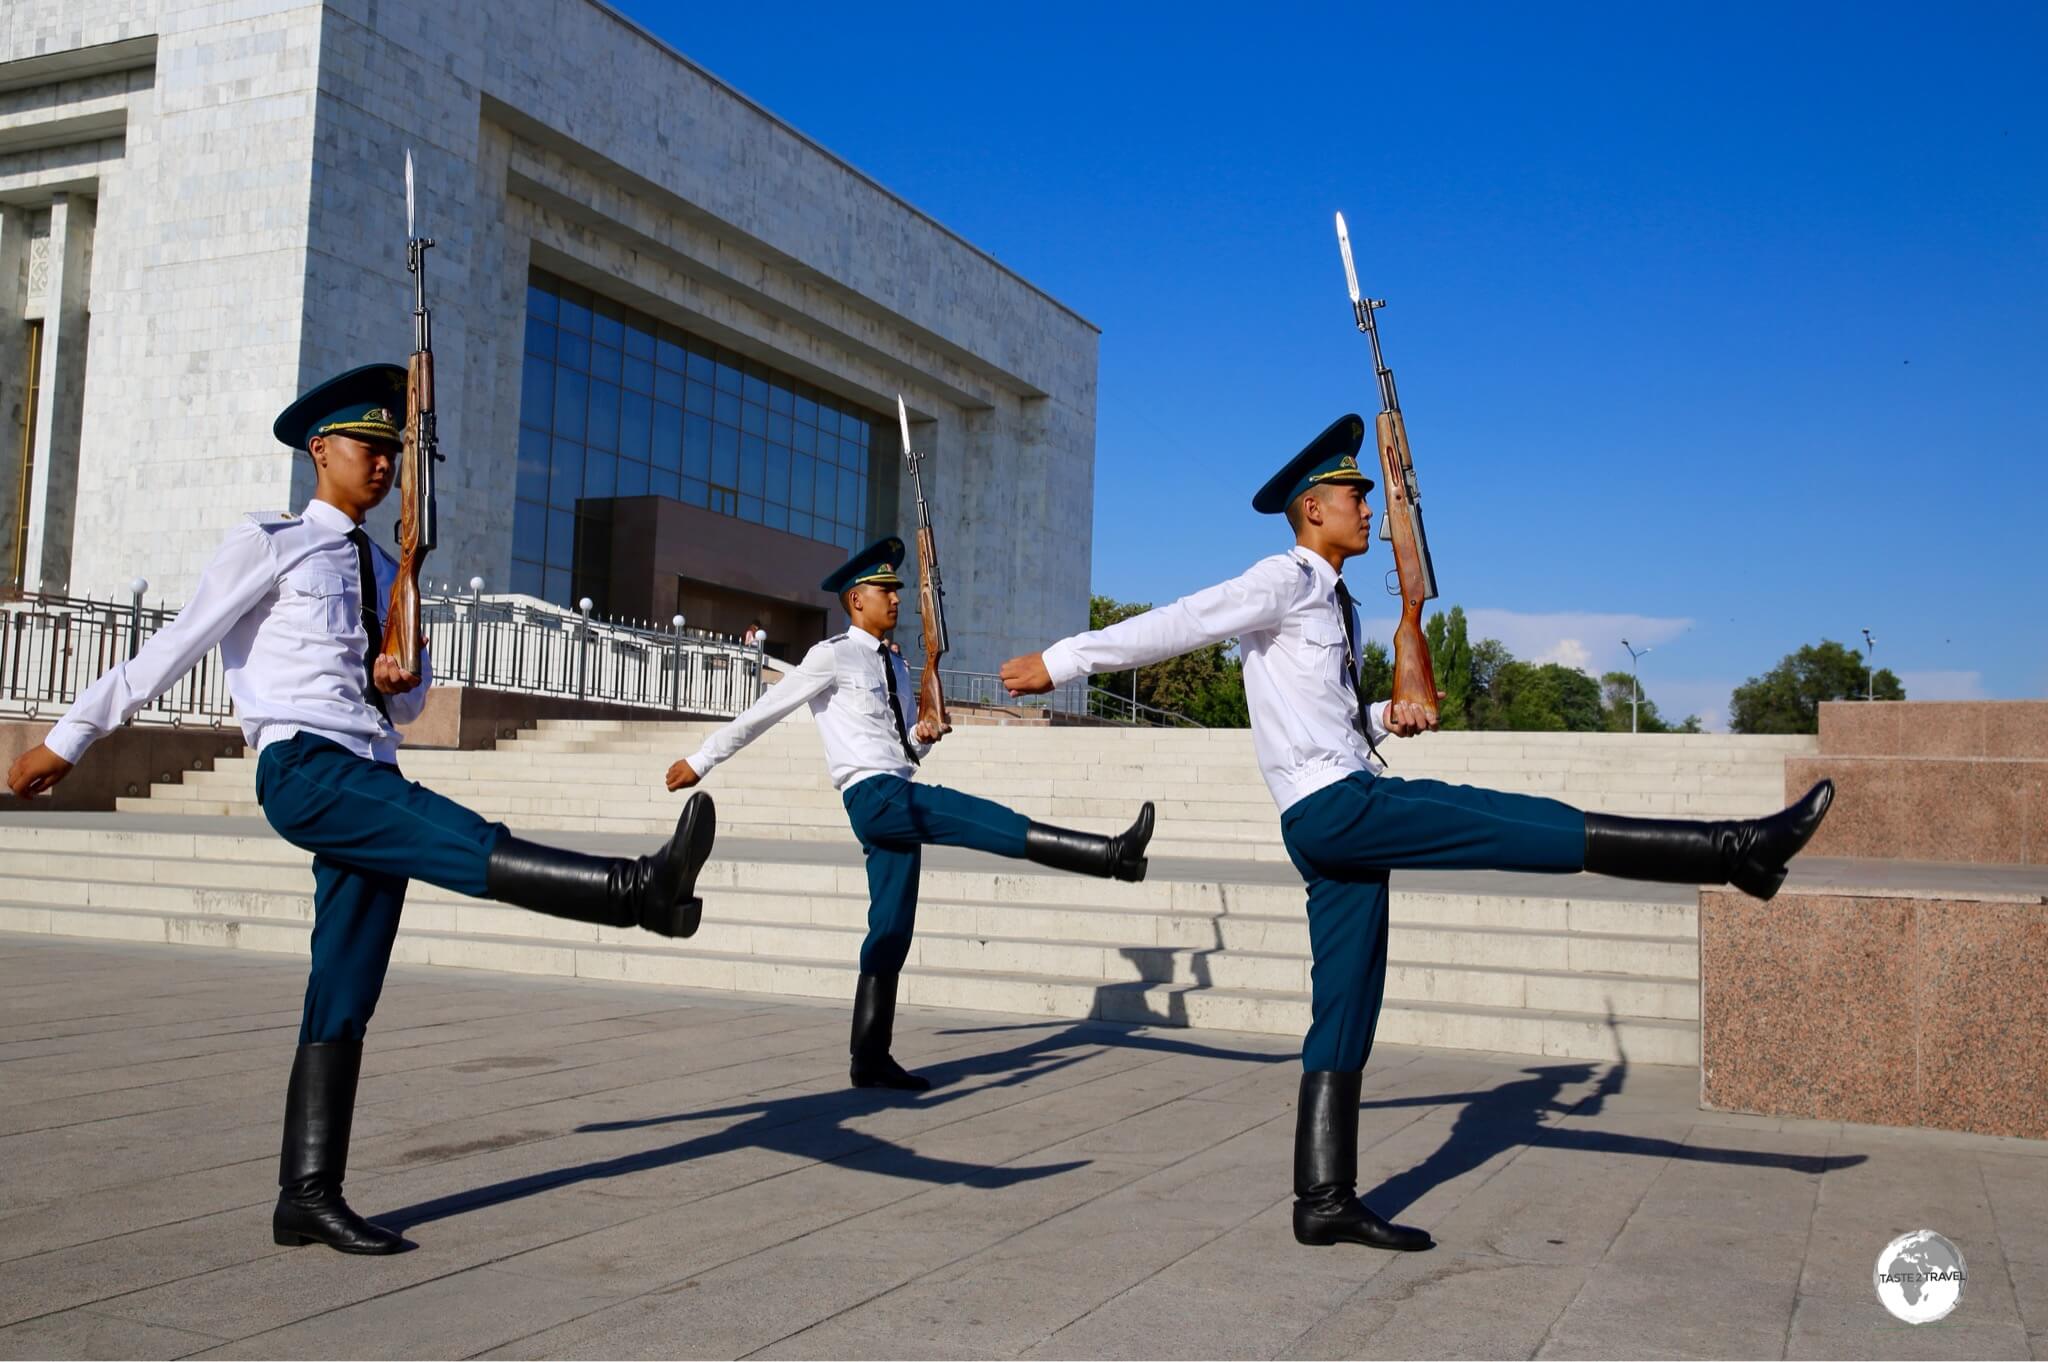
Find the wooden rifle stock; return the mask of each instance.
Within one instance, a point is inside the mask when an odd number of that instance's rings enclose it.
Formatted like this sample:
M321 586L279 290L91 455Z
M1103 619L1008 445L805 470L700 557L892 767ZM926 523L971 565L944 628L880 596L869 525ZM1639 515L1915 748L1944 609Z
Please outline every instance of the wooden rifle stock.
M934 722L942 730L951 727L939 672L940 661L946 649L946 636L937 568L937 552L932 528L927 524L918 530L919 582L924 659L918 689L918 722Z
M1407 471L1411 466L1404 420L1398 409L1379 412L1376 428L1383 482L1387 498L1389 535L1393 549L1402 605L1401 617L1394 636L1393 683L1392 700L1422 705L1433 714L1438 710L1438 698L1432 659L1422 627L1422 613L1430 582L1423 565L1428 554L1418 513L1410 498Z
M397 478L402 498L399 526L398 570L393 582L381 651L395 659L408 674L420 675L421 625L420 575L427 553L425 519L429 512L421 492L423 478L431 474L424 464L433 454L421 446L422 414L431 422L434 407L432 352L415 350L409 358L407 386L407 415Z

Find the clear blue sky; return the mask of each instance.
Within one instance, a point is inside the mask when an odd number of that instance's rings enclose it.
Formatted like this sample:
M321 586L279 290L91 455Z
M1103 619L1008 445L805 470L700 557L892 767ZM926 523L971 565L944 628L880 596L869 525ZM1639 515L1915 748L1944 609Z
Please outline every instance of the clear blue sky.
M1364 343L1352 327L1330 217L1346 211L1365 289L1390 300L1381 329L1407 412L1441 590L1522 655L1625 667L1621 635L1657 648L1643 663L1645 690L1667 713L1719 716L1730 687L1804 642L1877 633L1877 656L1919 696L2047 696L2044 410L2048 378L2048 9L2032 6L1287 6L755 7L626 0L626 12L708 68L1102 327L1093 577L1098 593L1157 602L1224 577L1286 542L1282 525L1249 512L1249 496L1272 468L1340 413L1376 409Z

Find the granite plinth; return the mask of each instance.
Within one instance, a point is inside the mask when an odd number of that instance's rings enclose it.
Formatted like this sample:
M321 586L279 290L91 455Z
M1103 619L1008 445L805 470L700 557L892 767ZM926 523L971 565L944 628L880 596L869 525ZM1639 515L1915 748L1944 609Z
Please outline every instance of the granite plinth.
M1827 702L1820 705L1819 728L1820 751L1827 755L1973 757L2048 760L2048 701Z
M1731 891L1702 891L1699 915L1703 1106L1768 1115L1929 1127L2035 1139L2048 1137L2048 903L2039 894L1916 896L1879 889L1822 888L1785 892L1768 904Z
M173 727L156 724L135 724L116 729L94 744L90 757L51 794L29 801L19 800L0 785L0 811L73 812L113 810L118 799L145 794L153 783L176 783L185 771L210 770L215 759L240 757L245 745L239 725L229 721L220 726ZM41 720L0 720L0 770L6 769L23 753L43 742L54 722Z
M431 687L421 717L402 728L407 748L488 749L543 720L621 720L645 722L684 721L713 717L692 709L675 710L622 704L609 701L502 691L486 688L449 685Z
M1835 780L1837 797L1828 817L1807 848L1812 855L1968 863L2041 864L2048 861L2048 761L2017 759L1826 755L1786 758L1785 770L1788 803L1824 776Z
M1820 707L1819 756L1787 758L1785 779L1788 801L1825 776L1836 781L1837 797L1830 816L1808 848L1814 855L1979 863L2048 864L2048 701L1991 702L1828 702Z

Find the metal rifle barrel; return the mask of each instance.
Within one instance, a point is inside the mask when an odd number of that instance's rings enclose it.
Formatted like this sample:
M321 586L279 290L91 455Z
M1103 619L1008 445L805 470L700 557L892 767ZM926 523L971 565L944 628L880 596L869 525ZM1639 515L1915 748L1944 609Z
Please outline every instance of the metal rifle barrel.
M1360 301L1358 308L1361 329L1367 334L1371 348L1376 377L1381 391L1383 411L1399 411L1399 403L1392 373L1383 359L1373 311L1385 305L1385 300L1367 298Z

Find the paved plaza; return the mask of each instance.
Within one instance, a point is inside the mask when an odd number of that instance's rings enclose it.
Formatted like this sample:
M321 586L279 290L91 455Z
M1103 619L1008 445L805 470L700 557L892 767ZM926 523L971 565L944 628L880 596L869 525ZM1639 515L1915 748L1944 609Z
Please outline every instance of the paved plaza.
M349 1189L357 1208L405 1232L418 1248L392 1259L360 1259L269 1243L279 1113L297 1020L304 962L281 955L0 935L0 1310L0 1355L27 1356L1139 1356L2048 1357L2048 1144L1701 1112L1691 1069L1384 1047L1366 1074L1361 1188L1378 1208L1431 1229L1440 1247L1412 1257L1295 1246L1287 1224L1296 1058L1281 1039L905 1009L896 1051L938 1081L929 1095L894 1096L844 1087L846 1010L840 1005L415 967L394 969L368 1050ZM1895 1235L1925 1226L1954 1239L1968 1260L1964 1300L1947 1321L1915 1329L1886 1315L1871 1289L1875 1255Z

